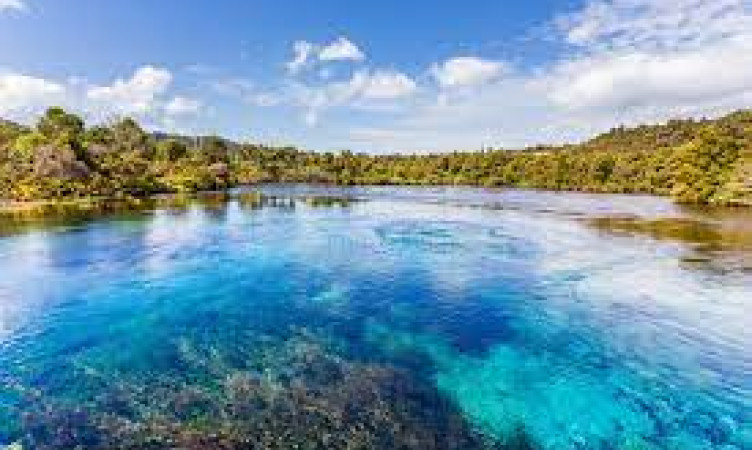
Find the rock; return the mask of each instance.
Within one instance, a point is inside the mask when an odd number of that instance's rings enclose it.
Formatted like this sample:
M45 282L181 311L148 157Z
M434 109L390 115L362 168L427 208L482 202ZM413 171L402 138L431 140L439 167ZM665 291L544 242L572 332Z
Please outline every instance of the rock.
M37 177L50 178L54 178L66 180L75 180L88 178L91 173L90 168L83 162L78 160L73 150L67 147L58 147L50 145L46 145L36 149L34 153L34 165L33 169L34 173Z

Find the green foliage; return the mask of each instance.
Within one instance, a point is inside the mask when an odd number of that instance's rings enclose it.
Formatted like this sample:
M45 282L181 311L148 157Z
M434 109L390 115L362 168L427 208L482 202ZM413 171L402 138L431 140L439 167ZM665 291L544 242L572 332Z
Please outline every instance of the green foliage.
M739 157L740 146L733 138L723 135L721 131L714 127L708 127L700 132L696 139L691 142L680 147L675 154L676 169L674 174L675 184L672 190L672 196L682 203L711 203L715 195L728 181L731 174L731 169Z
M186 145L178 140L174 139L167 139L156 143L155 156L156 160L174 162L186 156L188 152L188 149Z
M29 130L11 123L0 121L0 198L23 199L46 199L64 197L121 196L140 196L163 192L190 192L258 182L306 182L348 185L449 185L502 186L599 192L645 193L674 196L679 202L727 204L752 203L752 111L743 111L712 121L675 120L665 124L630 128L619 127L579 145L533 147L525 150L494 150L421 155L379 155L305 152L292 147L273 147L251 144L239 144L216 136L194 137L156 135L145 132L135 120L128 118L86 129L80 118L59 108L50 108L40 119L36 129Z
M12 154L18 158L25 159L31 159L35 149L43 145L47 140L47 138L39 132L33 131L20 135L15 141L11 149Z
M62 138L75 140L79 138L84 131L84 121L79 117L73 114L68 113L60 107L53 107L48 109L38 122L37 129L40 134L51 140Z

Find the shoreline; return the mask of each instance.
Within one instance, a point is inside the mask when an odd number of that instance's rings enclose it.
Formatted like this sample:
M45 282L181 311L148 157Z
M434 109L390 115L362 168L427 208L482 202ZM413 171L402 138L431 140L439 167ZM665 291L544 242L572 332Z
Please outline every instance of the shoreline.
M228 194L235 189L239 189L273 185L299 185L322 186L337 188L355 187L434 188L454 188L487 189L487 186L465 185L368 184L358 185L348 185L319 183L266 183L238 185L224 190L201 190L193 192L179 192L169 193L161 192L139 196L93 197L29 200L6 200L0 199L0 218L44 215L75 211L86 213L147 209L163 201L178 200L185 200L204 195L219 194ZM670 196L639 192L613 192L593 190L555 189L536 188L511 186L494 186L493 189L514 190L525 190L543 192L600 195L611 195L661 198L671 201ZM688 204L672 201L677 206L698 207L716 210L733 209L746 209L752 207L752 201L744 201L724 203L714 203Z

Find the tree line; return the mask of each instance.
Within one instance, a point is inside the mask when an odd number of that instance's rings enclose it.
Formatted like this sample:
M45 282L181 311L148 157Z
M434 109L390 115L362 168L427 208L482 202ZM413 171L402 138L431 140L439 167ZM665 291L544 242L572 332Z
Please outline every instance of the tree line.
M675 120L662 124L629 128L619 127L580 144L559 146L538 146L520 150L494 150L413 155L378 155L303 151L293 147L274 147L248 143L238 143L216 136L192 137L146 132L134 119L122 118L103 125L87 126L81 118L60 108L49 108L31 128L0 120L0 199L29 200L89 197L120 197L229 188L233 186L263 182L303 182L348 185L444 185L497 186L618 193L644 193L670 196L680 202L703 204L752 204L752 111L740 111L715 120Z

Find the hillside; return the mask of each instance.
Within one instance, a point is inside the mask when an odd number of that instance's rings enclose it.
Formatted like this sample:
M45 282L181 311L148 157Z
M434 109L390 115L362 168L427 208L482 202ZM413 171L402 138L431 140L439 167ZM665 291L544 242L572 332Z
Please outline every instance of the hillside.
M50 108L31 129L5 121L0 122L0 198L19 201L100 196L108 197L141 196L164 192L187 192L260 182L311 182L341 184L452 185L503 186L597 192L645 193L671 196L681 202L703 204L752 205L752 111L740 111L715 120L673 120L664 124L615 129L580 144L556 147L540 146L519 151L509 150L422 155L370 155L349 153L320 153L234 142L217 137L191 137L147 133L133 120L125 119L106 125L87 127L79 117L57 108Z

